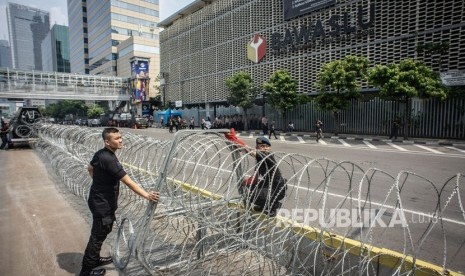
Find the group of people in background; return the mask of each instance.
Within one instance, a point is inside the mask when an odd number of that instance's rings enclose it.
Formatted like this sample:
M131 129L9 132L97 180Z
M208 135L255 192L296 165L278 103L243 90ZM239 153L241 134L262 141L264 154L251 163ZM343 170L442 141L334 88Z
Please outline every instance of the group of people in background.
M238 131L244 130L244 120L242 115L234 114L236 115L219 115L212 122L210 117L202 118L198 127L202 129L234 129ZM260 129L263 135L268 137L268 139L274 138L278 140L276 129L277 131L276 121L272 120L270 123L266 116L262 116L258 121L258 126L255 122L256 117L251 115L248 127L251 129ZM179 116L169 117L167 124L170 133L183 129L188 129L192 130L196 128L196 121L194 116L191 116L188 120ZM323 124L321 120L316 120L314 127L315 129L316 139L317 143L322 137L323 129ZM286 130L289 134L295 131L295 127L293 122L289 120ZM160 123L162 129L166 126L162 117Z

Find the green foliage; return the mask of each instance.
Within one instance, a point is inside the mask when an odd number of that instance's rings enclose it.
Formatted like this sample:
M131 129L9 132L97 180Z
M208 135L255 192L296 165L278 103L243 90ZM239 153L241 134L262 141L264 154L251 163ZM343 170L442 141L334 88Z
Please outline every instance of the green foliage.
M242 71L240 71L226 79L226 85L230 93L228 100L232 105L238 106L244 109L245 111L253 106L254 101L260 91L257 88L254 84L252 79L249 73Z
M365 77L369 63L368 59L364 57L352 56L346 56L344 58L327 63L323 65L321 70L317 76L317 86L321 92L326 92L329 90L334 91L339 93L348 91L350 92L359 90L360 86L359 80Z
M84 101L74 100L65 100L49 105L44 111L45 116L56 118L64 119L66 115L70 114L79 115L83 115L87 113L87 111L88 107L86 106Z
M284 115L288 111L294 109L298 105L307 101L308 99L306 95L301 95L297 93L297 81L291 77L290 73L286 70L277 70L270 76L269 80L264 83L263 88L267 92L266 97L266 101Z
M95 104L87 110L87 115L89 118L93 118L98 117L104 114L105 112L103 108L100 106Z
M369 64L369 60L365 57L351 56L345 56L347 57L324 64L317 76L316 86L320 92L315 100L319 109L326 110L334 112L338 112L346 108L350 105L350 100L356 98L360 98L360 93L361 81L365 79Z
M450 86L452 87L448 87L447 97L452 98L465 98L465 86Z
M149 100L150 106L154 106L155 108L159 110L163 109L163 105L162 98L160 94L159 94L155 97L150 97Z
M438 74L434 72L428 67L421 62L410 59L406 59L399 62L386 65L378 65L369 70L368 78L370 83L375 86L380 88L380 96L385 99L404 100L415 97L422 98L430 98L435 97L444 100L446 97L446 90L441 81Z
M316 107L321 110L331 111L333 114L335 122L335 127L334 131L337 136L339 130L338 115L340 111L349 107L352 99L360 98L361 94L360 91L361 83L366 77L369 64L369 60L365 57L351 56L345 56L347 57L324 64L317 76L316 87L320 90L319 94L315 99Z

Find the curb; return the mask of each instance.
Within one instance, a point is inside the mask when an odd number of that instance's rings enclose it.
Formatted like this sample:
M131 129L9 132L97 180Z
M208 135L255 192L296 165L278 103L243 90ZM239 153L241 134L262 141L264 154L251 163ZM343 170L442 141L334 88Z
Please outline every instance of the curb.
M446 141L439 141L441 140L436 141L414 140L394 140L382 138L366 138L362 137L340 136L323 136L322 138L338 139L349 140L366 141L371 142L369 141L388 142L406 144L434 145L447 146L457 146L461 145L461 146L465 145L465 141L462 143L454 143ZM301 137L308 138L315 137L315 135L308 134L286 133L279 133L276 135L282 136L297 137ZM256 135L261 135L261 132L252 131L250 132L246 132L242 131L237 133L249 135L251 134Z

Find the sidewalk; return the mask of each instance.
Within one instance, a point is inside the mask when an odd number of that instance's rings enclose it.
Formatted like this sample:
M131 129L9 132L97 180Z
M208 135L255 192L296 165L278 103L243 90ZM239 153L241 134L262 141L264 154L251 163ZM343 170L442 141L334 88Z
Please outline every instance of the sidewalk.
M0 150L0 173L1 177L0 186L0 242L2 250L0 250L0 275L8 276L33 275L56 276L69 275L79 275L83 253L90 233L90 227L88 219L90 213L84 201L66 194L64 185L60 188L57 181L48 172L46 166L33 149L13 149L11 150ZM107 275L118 275L114 267L109 265ZM109 247L105 244L102 253L108 254Z

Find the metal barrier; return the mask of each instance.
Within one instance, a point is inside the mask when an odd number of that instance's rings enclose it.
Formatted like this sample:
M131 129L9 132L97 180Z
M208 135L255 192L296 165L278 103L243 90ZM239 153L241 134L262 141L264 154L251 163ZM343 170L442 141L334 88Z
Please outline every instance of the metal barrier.
M396 177L377 169L365 169L354 163L312 158L301 154L274 152L273 156L287 183L287 191L278 215L272 218L264 212L255 211L249 201L250 191L242 185L244 179L254 174L256 161L251 152L237 146L224 138L222 131L181 131L175 134L173 141L163 141L124 132L124 146L117 156L130 175L147 190L159 190L162 196L158 204L149 204L122 185L118 213L118 229L113 247L115 263L118 268L124 269L131 258L136 258L151 275L403 275L460 275L465 269L464 231L465 227L464 192L464 175L459 173L440 185L410 172L400 172ZM39 128L39 141L35 147L52 165L72 192L86 200L91 181L85 167L95 151L102 147L100 130L79 127L41 124ZM405 219L414 212L402 206L408 193L418 189L435 199L421 204L429 215L430 222L418 223Z
M49 72L29 70L21 70L5 68L0 68L0 98L39 99L57 99L80 100L112 100L127 101L130 99L129 86L127 79L111 76L102 76L86 75L56 72Z

